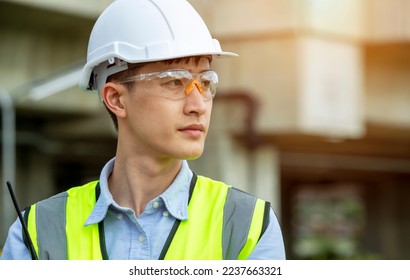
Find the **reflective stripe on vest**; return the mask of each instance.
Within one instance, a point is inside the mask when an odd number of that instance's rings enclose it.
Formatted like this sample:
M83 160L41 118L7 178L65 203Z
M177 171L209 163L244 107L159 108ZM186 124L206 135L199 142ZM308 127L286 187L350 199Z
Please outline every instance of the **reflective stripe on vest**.
M165 245L160 258L173 259L246 259L254 248L267 225L270 205L266 202L221 182L214 181L206 177L194 175L191 183L190 200L188 207L188 220L181 221L177 220ZM35 248L40 259L109 259L106 253L103 221L98 225L83 226L95 205L98 195L98 180L80 187L76 187L45 200L39 202L26 211L29 231Z

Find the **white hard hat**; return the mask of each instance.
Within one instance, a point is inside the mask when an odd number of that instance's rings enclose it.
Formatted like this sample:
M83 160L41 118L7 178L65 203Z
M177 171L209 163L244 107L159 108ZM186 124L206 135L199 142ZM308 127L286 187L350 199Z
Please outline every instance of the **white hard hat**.
M218 40L212 38L208 29L201 17L186 0L116 0L103 12L97 20L90 35L87 58L87 62L82 71L79 86L85 90L100 90L105 83L108 76L127 69L127 63L137 63L164 60L183 57L202 55L225 56L236 56L236 54L222 51Z

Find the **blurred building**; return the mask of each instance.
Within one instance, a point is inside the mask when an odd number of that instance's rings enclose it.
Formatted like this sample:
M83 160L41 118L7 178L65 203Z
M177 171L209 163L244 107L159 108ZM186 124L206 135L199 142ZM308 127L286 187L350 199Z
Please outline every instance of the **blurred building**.
M406 15L410 8L410 0L191 0L225 50L238 53L240 58L216 59L213 65L220 75L221 87L214 104L212 124L204 156L189 164L196 172L222 180L271 201L282 225L289 259L334 259L343 258L410 259L410 204L406 201L410 194L410 18ZM0 84L2 95L10 95L13 101L12 110L15 114L15 165L9 167L10 161L3 164L3 172L11 175L21 207L72 186L97 178L102 167L115 151L115 137L109 118L95 95L83 93L77 88L78 75L85 60L88 37L96 17L111 1L107 0L69 1L35 0L2 0L0 5ZM2 176L1 245L4 241L5 231L16 216L3 183L9 179ZM3 138L3 156L10 153ZM2 131L5 136L7 124L3 123Z

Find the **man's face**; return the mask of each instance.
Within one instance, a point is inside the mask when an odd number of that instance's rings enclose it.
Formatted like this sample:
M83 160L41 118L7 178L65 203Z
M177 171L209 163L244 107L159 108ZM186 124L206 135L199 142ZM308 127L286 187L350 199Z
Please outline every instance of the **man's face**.
M192 91L181 99L175 100L166 96L173 94L173 87L163 86L159 83L141 81L137 81L132 90L124 95L124 106L127 113L126 117L120 121L119 134L119 142L125 144L129 152L136 152L137 154L162 158L191 159L198 158L203 152L205 140L208 131L212 106L212 99L204 100L200 94L198 86L193 86ZM205 57L197 61L193 59L179 63L168 64L161 62L151 63L140 68L139 74L147 74L172 69L183 69L189 71L194 77L210 69L210 61Z

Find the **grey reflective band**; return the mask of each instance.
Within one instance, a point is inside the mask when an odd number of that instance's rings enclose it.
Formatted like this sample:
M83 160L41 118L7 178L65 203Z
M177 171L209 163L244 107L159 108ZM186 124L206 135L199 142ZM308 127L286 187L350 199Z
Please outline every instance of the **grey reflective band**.
M232 260L236 260L238 257L240 252L246 243L257 199L254 197L238 189L231 187L228 192L224 209L223 228L223 238L222 242L223 248L223 259Z
M65 226L66 226L66 205L68 194L64 192L43 201L38 202L36 208L36 228L42 230L37 230L37 238L39 251L38 254L40 260L50 259L59 260L63 260L67 259L67 250Z

